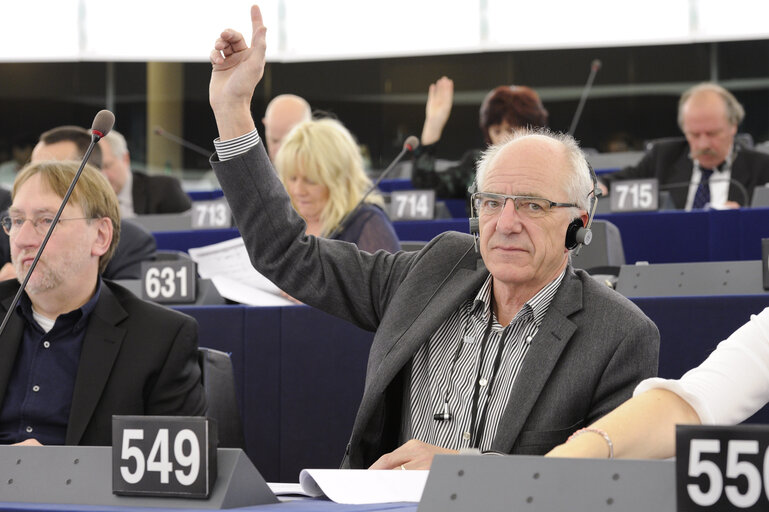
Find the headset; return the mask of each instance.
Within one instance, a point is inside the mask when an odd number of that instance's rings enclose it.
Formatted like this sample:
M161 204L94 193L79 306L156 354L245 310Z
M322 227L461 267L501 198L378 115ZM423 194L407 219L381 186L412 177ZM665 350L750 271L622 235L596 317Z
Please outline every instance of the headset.
M592 240L592 233L591 228L597 207L598 199L601 195L601 191L598 185L597 177L593 168L587 161L586 163L589 170L591 180L593 185L593 190L587 195L591 196L587 222L586 226L580 218L576 218L571 221L567 228L565 240L565 247L569 250L576 250L574 255L577 255L582 245L589 245ZM479 219L472 200L470 206L471 211L471 215L469 219L469 233L474 236L475 242L475 249L478 253L479 227ZM473 189L477 188L474 183Z

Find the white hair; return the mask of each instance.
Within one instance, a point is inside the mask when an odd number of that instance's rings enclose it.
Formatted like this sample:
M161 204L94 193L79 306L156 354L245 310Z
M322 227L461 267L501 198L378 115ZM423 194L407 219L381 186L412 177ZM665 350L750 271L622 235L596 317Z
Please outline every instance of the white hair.
M109 144L113 154L114 154L115 158L121 158L128 153L127 142L123 135L113 129L104 136L103 139L107 144Z
M576 140L570 135L552 131L546 128L522 128L514 131L505 142L491 146L484 152L477 164L476 170L475 189L481 191L487 173L491 165L500 152L513 142L527 137L542 136L556 141L562 144L566 152L571 169L568 179L564 185L569 201L574 203L582 210L589 211L591 202L590 197L594 190L593 174Z

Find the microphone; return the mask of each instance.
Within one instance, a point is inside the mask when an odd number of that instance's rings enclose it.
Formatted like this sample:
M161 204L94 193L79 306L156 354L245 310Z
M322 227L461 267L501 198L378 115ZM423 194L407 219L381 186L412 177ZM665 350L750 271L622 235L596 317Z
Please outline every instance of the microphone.
M166 131L161 126L156 126L153 130L154 134L170 140L203 156L210 158L213 152L177 136Z
M400 162L406 153L413 151L419 146L420 142L416 136L411 135L404 141L402 150L400 152L385 170L381 172L378 178L350 212L344 216L337 226L327 237L331 239L338 235L344 228L346 221L355 213L359 210L365 200L378 186L385 177L395 168L396 164Z
M581 96L577 109L571 123L568 134L573 136L580 118L589 93L596 75L602 65L601 61L598 58L592 61L589 75Z
M727 182L734 186L739 191L744 202L740 203L744 206L749 206L749 195L745 186L738 181L730 177L731 178L712 178L707 181L710 183L722 183ZM658 186L659 190L671 190L681 188L687 188L694 184L690 182L673 182L675 183L661 184Z
M17 305L24 290L52 234L82 172L97 142L112 130L115 120L114 114L107 110L101 110L96 115L92 124L91 131L91 141L83 157L79 167L44 238L7 312L0 326L0 337L4 331L11 315Z
M443 405L442 411L434 414L433 417L435 421L451 421L453 418L453 414L449 411L448 402L449 401L445 401Z

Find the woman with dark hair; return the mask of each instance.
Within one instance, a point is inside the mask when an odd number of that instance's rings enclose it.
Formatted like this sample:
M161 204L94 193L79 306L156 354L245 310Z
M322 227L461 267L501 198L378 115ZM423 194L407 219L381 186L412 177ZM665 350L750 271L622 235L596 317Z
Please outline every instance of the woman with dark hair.
M439 198L467 198L475 175L475 165L483 150L477 149L467 151L457 165L440 171L436 169L435 149L448 120L453 103L453 81L445 76L429 86L426 115L419 148L415 151L414 166L412 173L412 182L415 187L434 189ZM479 125L487 146L501 142L515 129L525 127L535 128L547 126L548 114L536 92L531 88L523 86L499 86L488 93L481 104L479 115Z

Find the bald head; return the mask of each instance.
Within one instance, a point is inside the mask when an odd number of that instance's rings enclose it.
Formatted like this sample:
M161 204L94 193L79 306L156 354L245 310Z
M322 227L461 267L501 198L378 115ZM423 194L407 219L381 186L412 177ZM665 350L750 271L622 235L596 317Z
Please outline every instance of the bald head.
M265 136L268 152L271 160L274 161L277 154L285 137L295 125L311 119L312 115L309 103L301 97L291 94L284 94L276 97L268 104L263 121L265 128Z

